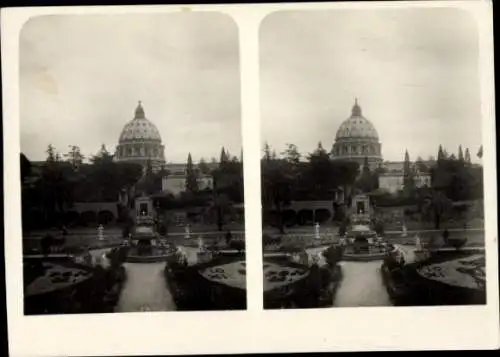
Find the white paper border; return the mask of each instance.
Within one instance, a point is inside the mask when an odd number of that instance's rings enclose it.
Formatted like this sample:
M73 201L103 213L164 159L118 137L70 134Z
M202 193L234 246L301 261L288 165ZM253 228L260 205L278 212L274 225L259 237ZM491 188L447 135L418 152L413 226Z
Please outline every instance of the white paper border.
M499 348L496 172L492 8L490 1L436 1L432 2L358 2L346 3L178 6L70 7L3 9L1 14L4 121L5 238L7 298L10 354L14 356L148 355L279 352L397 350L466 349ZM80 14L157 13L179 11L218 11L232 16L239 28L244 157L245 197L247 237L248 310L221 312L183 312L40 316L24 317L22 313L22 257L19 160L20 141L19 128L19 65L19 31L28 18L45 14ZM362 9L409 7L427 8L440 6L462 8L475 17L479 31L484 164L488 302L486 306L354 308L262 311L260 160L258 33L260 21L268 14L279 10Z

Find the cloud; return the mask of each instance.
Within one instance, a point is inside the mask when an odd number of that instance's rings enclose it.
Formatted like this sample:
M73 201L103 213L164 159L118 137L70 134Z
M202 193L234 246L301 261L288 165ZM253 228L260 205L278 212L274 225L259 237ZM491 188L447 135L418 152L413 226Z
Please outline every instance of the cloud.
M461 10L442 9L410 9L303 11L277 12L265 18L260 28L262 138L281 151L286 142L294 142L303 152L312 151L320 139L325 147L332 145L338 127L349 115L355 97L359 98L364 114L375 126L381 139L384 159L399 160L407 147L413 157L435 155L440 144L454 152L460 144L473 150L481 145L481 133L477 121L480 115L477 30L471 16Z
M47 144L52 144L64 153L69 145L79 145L84 153L95 154L103 143L113 149L126 122L132 119L138 100L143 101L147 117L156 124L162 136L166 149L165 155L170 160L183 162L190 150L194 158L217 156L223 145L238 153L241 147L239 48L236 25L230 17L216 12L190 12L170 14L77 15L45 16L32 19L24 27L21 34L20 54L21 146L27 156L35 160L44 160ZM206 135L208 129L212 135Z

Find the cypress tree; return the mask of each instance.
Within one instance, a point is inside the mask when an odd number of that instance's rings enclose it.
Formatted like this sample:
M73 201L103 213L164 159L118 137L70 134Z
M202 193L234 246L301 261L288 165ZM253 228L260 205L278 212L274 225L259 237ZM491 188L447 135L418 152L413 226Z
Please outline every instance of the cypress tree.
M403 181L404 189L407 190L411 189L413 186L413 179L411 170L411 166L409 154L407 150L406 149L405 153L403 171L403 177L404 175Z
M224 148L225 147L222 147L220 157L220 164L223 164L228 162L228 157L226 152Z
M463 154L462 145L459 145L458 158L458 159L460 162L464 162L464 156Z
M466 148L465 153L465 162L468 164L472 163L471 162L471 158L469 148Z
M439 144L438 154L437 158L438 162L440 162L445 159L445 155L444 151L441 144L440 146Z
M194 168L194 166L192 160L191 154L189 152L188 156L186 168L186 191L189 192L194 193L198 191L198 185L197 174Z

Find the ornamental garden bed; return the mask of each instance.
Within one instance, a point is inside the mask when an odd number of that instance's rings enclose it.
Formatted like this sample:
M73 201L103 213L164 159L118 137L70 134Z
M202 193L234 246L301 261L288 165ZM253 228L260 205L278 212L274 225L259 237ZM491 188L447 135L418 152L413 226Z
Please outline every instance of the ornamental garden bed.
M92 266L87 263L75 263L69 257L65 260L59 259L54 261L46 257L38 259L27 259L24 264L24 310L26 315L51 314L86 313L113 312L123 285L126 279L125 271L122 265L124 252L118 248L108 252L105 264Z
M244 253L221 253L213 257L210 261L191 265L183 265L178 263L173 256L168 262L165 271L165 277L168 285L172 293L178 310L231 310L246 309L246 266Z
M428 260L409 264L399 268L390 269L386 267L390 272L385 273L389 293L395 297L395 303L405 305L473 305L486 303L486 281L484 271L484 251L479 250L475 251L469 250L465 251L436 251ZM399 292L395 295L391 290L391 286L399 286Z
M320 267L314 263L311 267L290 260L285 256L278 256L274 257L265 257L263 262L264 276L264 309L271 309L294 308L315 308L332 306L335 293L342 276L341 269L338 265L332 266L327 264Z

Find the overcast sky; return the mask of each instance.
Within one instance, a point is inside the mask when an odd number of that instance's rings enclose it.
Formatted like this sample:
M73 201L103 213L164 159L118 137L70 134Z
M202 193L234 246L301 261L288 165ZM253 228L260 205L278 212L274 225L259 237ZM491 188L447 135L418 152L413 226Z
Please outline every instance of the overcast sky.
M460 144L470 148L472 159L477 160L476 153L481 144L481 122L478 65L478 36L474 21L467 13L452 9L387 9L381 10L341 10L298 12L281 12L270 15L264 20L260 30L262 138L280 153L288 142L296 144L301 152L311 152L320 140L329 151L334 141L336 132L341 123L350 116L354 98L358 97L364 116L375 125L382 143L382 152L385 160L403 160L405 148L409 150L410 158L436 156L439 144L456 155Z
M142 101L146 115L159 129L165 148L167 162L185 162L190 151L195 161L203 158L219 157L221 147L225 146L231 154L239 157L242 139L241 131L239 53L237 27L231 18L219 13L188 13L162 14L47 16L34 18L25 25L21 34L20 53L21 149L31 160L45 160L47 146L52 143L59 152L66 153L69 145L79 145L84 155L94 155L103 143L114 152L123 126L133 117L138 101Z

